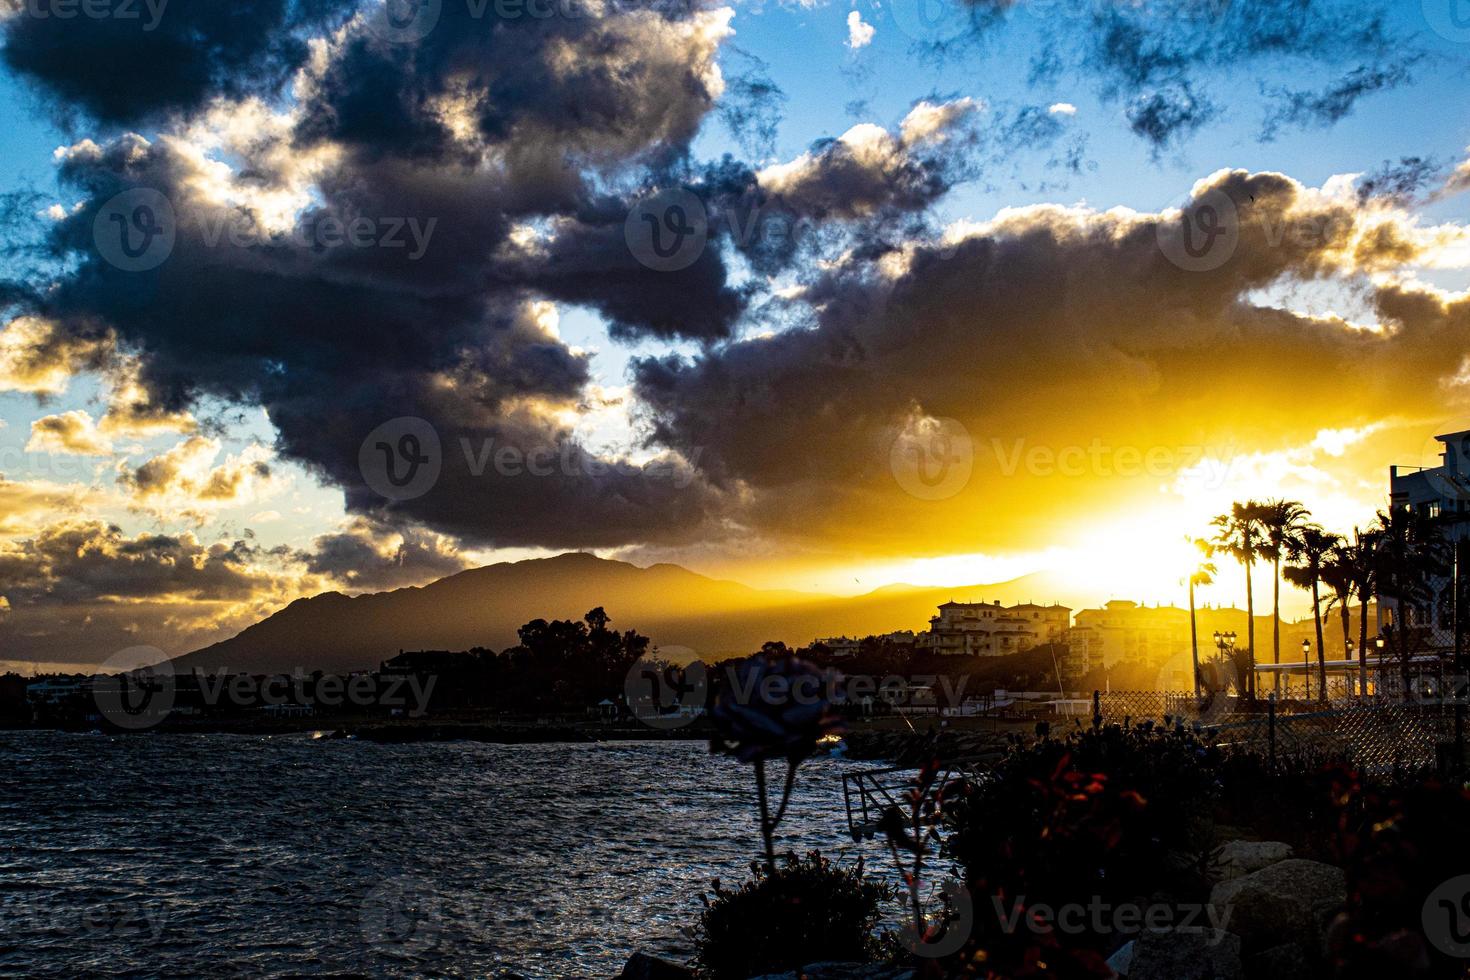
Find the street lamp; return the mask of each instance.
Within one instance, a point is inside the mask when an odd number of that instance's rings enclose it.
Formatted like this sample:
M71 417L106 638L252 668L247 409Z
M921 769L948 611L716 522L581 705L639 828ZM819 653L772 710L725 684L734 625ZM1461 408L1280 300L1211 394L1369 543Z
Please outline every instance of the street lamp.
M1219 656L1222 662L1222 666L1226 663L1232 663L1228 653L1234 648L1236 641L1236 635L1235 631L1223 632L1217 630L1213 633L1213 638L1219 652ZM1237 679L1237 688L1241 687Z
M1311 701L1311 669L1310 662L1311 644L1308 639L1303 639L1301 645L1303 654L1303 658L1305 679L1306 700Z

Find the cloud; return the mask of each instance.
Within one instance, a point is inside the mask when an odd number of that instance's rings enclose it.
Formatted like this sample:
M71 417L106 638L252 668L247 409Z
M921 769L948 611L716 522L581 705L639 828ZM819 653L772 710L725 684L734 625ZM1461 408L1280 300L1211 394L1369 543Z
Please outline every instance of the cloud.
M1328 127L1350 114L1361 99L1367 95L1395 88L1411 80L1410 69L1412 60L1386 65L1357 67L1319 91L1280 88L1271 92L1276 104L1268 113L1262 127L1261 137L1264 141L1274 139L1284 128Z
M427 583L463 570L473 564L450 538L418 528L394 528L378 521L355 519L342 530L314 538L311 551L301 553L300 559L310 573L327 577L351 592L380 591Z
M1441 196L1445 196L1460 193L1470 189L1470 156L1458 165L1446 180L1444 185L1440 192Z
M277 487L270 463L271 454L265 447L253 445L215 465L224 446L218 439L195 435L135 467L124 464L119 466L118 483L128 491L132 505L176 518L183 515L201 523L212 513L224 507L247 504L265 497Z
M145 2L117 5L117 16L67 16L60 3L32 0L23 12L3 20L5 65L47 94L57 115L67 122L78 110L106 123L127 124L166 114L198 109L214 97L237 98L254 93L270 96L305 62L311 50L301 32L332 27L355 5L349 0L238 0L229 4ZM98 72L98 64L114 65L116 70ZM20 0L11 0L7 5L18 11Z
M100 368L110 360L113 344L109 336L79 329L72 334L59 330L55 324L34 316L22 315L11 320L0 334L0 391L15 391L39 395L57 395L65 391L72 376L80 371Z
M944 241L918 241L875 262L859 256L830 266L808 284L804 295L817 311L813 325L688 356L644 358L635 365L635 392L650 407L659 442L685 451L700 446L699 467L709 481L745 504L731 518L752 534L836 556L1005 551L1064 534L1082 494L1092 515L1146 500L1173 472L1206 459L1228 460L1239 445L1270 449L1310 442L1320 430L1359 427L1389 417L1441 415L1470 402L1443 353L1470 342L1470 298L1425 291L1406 276L1414 265L1444 263L1467 239L1463 226L1428 226L1380 202L1361 207L1350 185L1313 190L1279 174L1222 171L1195 185L1189 210L1224 196L1238 211L1238 242L1215 268L1195 272L1170 260L1182 215L1039 206L1004 210L989 222L958 229ZM908 491L894 469L905 464L906 433L941 431L947 418L963 427L971 472L941 497ZM1366 291L1380 322L1372 329L1265 305L1256 296L1295 283L1351 283Z
M1077 114L1077 108L1074 104L1067 102L1057 102L1049 106L1047 111L1053 115L1074 116Z
M846 21L848 30L847 46L854 51L860 49L871 43L877 31L874 26L864 22L859 11L853 10L848 13Z
M90 414L82 410L73 410L64 413L47 416L32 422L26 451L78 455L107 456L112 454L112 443L97 427Z

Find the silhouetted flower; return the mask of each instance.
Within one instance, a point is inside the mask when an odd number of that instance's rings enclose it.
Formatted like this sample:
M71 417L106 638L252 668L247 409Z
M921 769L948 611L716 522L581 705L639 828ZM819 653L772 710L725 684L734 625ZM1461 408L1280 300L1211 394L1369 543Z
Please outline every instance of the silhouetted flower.
M745 762L782 758L794 763L813 755L821 738L843 732L846 728L832 707L827 691L830 675L813 664L797 657L781 645L773 644L736 666L715 699L710 716L717 733L711 740L711 751L730 754Z

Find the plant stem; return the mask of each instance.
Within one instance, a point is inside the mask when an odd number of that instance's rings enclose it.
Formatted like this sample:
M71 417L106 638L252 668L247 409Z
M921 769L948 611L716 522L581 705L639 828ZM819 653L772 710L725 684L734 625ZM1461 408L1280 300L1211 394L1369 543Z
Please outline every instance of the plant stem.
M774 825L769 817L764 760L758 758L755 762L755 769L759 803L761 832L764 844L765 858L768 872L774 875L775 869L773 838Z

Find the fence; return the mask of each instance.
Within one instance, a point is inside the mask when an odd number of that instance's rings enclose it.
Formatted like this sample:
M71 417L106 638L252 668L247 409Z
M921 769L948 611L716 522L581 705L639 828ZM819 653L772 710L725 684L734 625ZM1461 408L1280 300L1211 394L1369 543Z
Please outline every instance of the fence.
M1190 693L1158 691L1094 692L1093 718L1100 724L1165 724L1197 729L1216 744L1248 748L1274 759L1311 756L1339 758L1364 771L1375 772L1398 768L1438 767L1442 770L1463 768L1466 763L1466 693L1462 685L1421 690L1409 700L1388 697L1338 698L1322 703L1279 703L1271 696L1251 702L1235 696L1218 695L1197 699Z

